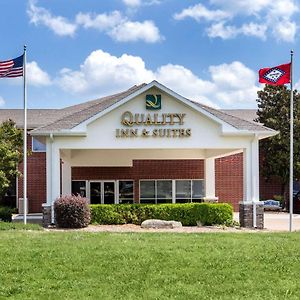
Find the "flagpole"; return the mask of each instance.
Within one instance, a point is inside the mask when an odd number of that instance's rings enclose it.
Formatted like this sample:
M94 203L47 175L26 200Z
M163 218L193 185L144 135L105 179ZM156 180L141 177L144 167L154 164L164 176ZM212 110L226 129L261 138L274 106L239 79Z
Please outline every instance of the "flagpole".
M27 95L26 74L26 45L24 45L23 67L23 87L24 113L24 122L23 137L24 135L23 142L23 206L24 224L27 224L27 172Z
M289 189L289 209L290 213L289 224L289 231L291 232L293 228L292 229L293 217L293 154L293 150L294 120L294 114L293 109L294 111L293 102L293 55L294 53L292 49L291 51L291 58L290 79L290 88L291 92L290 101L290 168Z

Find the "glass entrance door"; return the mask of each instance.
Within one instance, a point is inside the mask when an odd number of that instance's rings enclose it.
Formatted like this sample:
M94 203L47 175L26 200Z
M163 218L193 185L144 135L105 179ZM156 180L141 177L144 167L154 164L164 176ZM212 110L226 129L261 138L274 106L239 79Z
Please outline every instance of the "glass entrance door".
M93 204L101 204L101 182L90 182L90 203Z
M103 184L103 203L106 204L114 204L115 202L115 182L113 181L104 181Z

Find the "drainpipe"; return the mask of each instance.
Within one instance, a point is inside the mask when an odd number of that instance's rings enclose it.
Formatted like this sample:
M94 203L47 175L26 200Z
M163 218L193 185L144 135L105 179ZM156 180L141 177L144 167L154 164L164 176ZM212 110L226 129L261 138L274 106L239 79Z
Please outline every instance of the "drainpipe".
M51 223L54 224L54 210L53 199L52 186L53 170L52 163L53 159L52 155L53 151L53 142L54 140L53 133L50 133L50 149L51 155L50 172L50 182L51 190L50 188L51 202Z

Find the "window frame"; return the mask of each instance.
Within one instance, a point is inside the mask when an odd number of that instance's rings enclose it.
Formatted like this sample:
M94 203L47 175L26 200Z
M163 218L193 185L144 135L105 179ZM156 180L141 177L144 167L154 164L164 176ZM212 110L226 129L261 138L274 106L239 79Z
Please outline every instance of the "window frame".
M154 204L160 204L158 203L157 203L157 199L161 199L162 198L158 198L157 189L157 182L160 181L171 181L172 185L172 202L170 203L177 203L176 190L176 182L179 181L189 181L190 183L190 198L186 198L186 200L190 200L189 201L185 203L193 203L193 200L199 200L194 203L199 203L205 196L205 179L198 178L196 179L139 179L139 203L142 204L146 204L148 203L143 203L143 200L154 200ZM144 181L154 181L155 183L155 198L142 198L141 195L141 182ZM202 181L203 183L203 197L197 198L199 197L195 198L193 196L193 187L194 181ZM180 199L182 198L177 198Z
M33 136L32 135L31 142L31 149L33 153L46 153L46 143L45 146L45 150L34 150L34 146L33 143L34 145L34 140L42 144L44 143L42 143L37 139Z

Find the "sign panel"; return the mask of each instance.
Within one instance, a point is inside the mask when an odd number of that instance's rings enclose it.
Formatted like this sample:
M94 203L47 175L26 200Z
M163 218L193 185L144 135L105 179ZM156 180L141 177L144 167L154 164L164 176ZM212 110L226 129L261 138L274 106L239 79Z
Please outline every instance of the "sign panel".
M116 138L125 138L148 137L175 138L191 137L191 129L183 127L186 115L185 113L139 113L128 111L124 111L121 116L121 124L124 127L116 129ZM152 95L148 94L146 97L146 110L157 110L161 109L161 95Z

